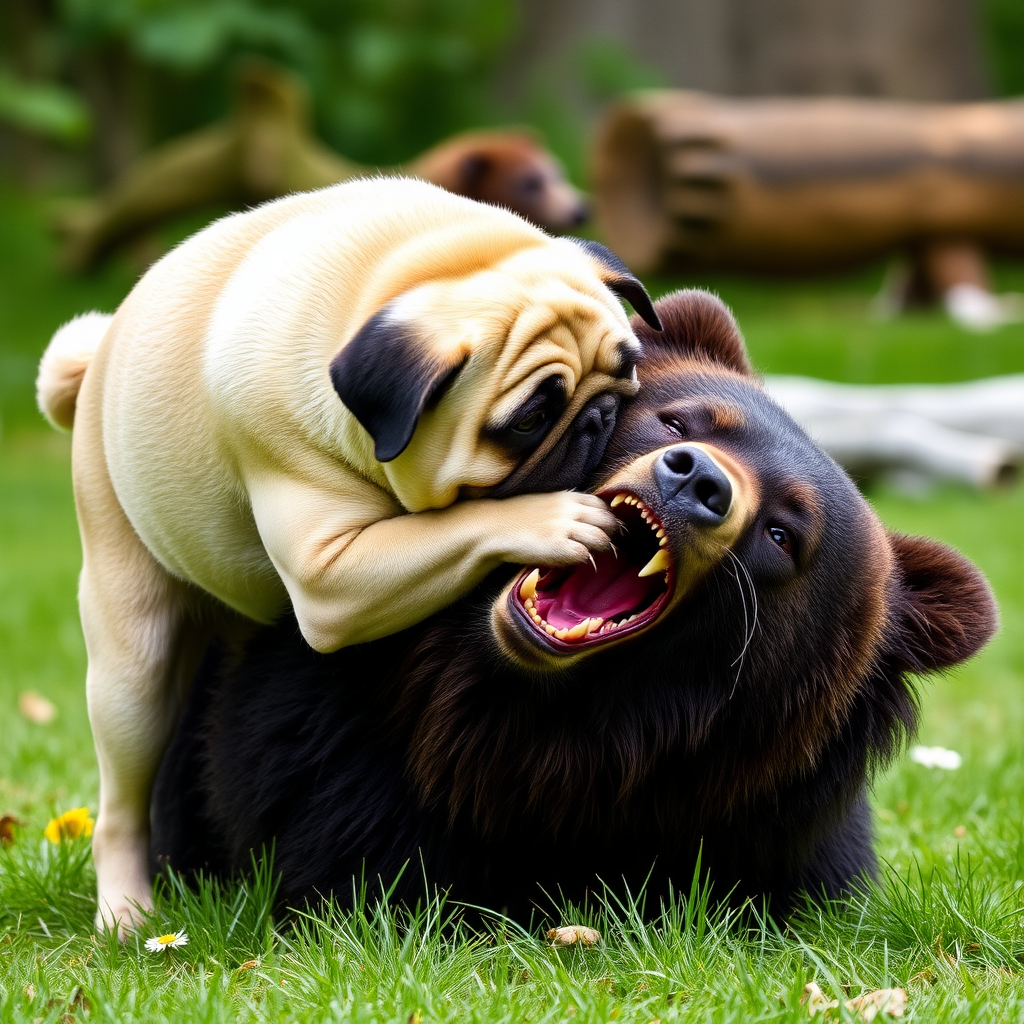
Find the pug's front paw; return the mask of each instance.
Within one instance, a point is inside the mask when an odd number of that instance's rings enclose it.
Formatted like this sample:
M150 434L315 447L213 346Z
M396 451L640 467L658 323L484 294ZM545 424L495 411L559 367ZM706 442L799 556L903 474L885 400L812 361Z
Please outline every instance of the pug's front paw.
M551 493L524 495L506 499L501 503L508 516L509 530L503 542L502 559L507 562L541 566L562 566L576 564L592 559L593 554L614 550L613 539L622 526L601 499L591 494L563 491Z

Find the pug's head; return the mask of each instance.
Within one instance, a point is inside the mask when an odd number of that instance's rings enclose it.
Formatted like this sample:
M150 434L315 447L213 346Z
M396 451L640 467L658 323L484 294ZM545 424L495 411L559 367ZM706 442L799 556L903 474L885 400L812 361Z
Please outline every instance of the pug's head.
M330 378L340 398L372 440L374 455L396 497L408 512L445 507L461 497L480 497L579 486L602 456L622 399L635 393L640 346L618 299L626 298L652 330L661 325L644 287L612 253L595 242L549 238L538 232L528 243L481 265L456 251L439 272L388 299L345 344L331 362Z

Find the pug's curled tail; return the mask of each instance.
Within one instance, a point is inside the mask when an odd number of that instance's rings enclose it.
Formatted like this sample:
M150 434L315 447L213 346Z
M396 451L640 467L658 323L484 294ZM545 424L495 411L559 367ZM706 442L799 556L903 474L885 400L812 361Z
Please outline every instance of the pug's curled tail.
M72 430L77 398L86 371L98 346L106 333L112 318L109 314L90 312L74 318L56 331L41 359L36 384L38 407L54 427L64 430Z

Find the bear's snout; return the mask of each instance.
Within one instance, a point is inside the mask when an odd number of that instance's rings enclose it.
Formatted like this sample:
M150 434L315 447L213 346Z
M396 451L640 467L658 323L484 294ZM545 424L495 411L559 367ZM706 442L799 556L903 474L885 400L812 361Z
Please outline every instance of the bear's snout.
M730 480L709 454L698 446L682 444L668 449L656 460L654 476L662 498L690 521L709 526L718 525L727 515L732 505L733 489Z

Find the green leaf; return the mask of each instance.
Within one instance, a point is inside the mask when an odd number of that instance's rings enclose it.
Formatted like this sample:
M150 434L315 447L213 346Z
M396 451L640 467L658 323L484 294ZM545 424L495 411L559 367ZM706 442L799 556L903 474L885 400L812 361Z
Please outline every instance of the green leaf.
M56 83L48 82L26 82L0 70L0 119L32 133L66 142L79 142L88 137L91 129L89 114L83 102L74 92Z

